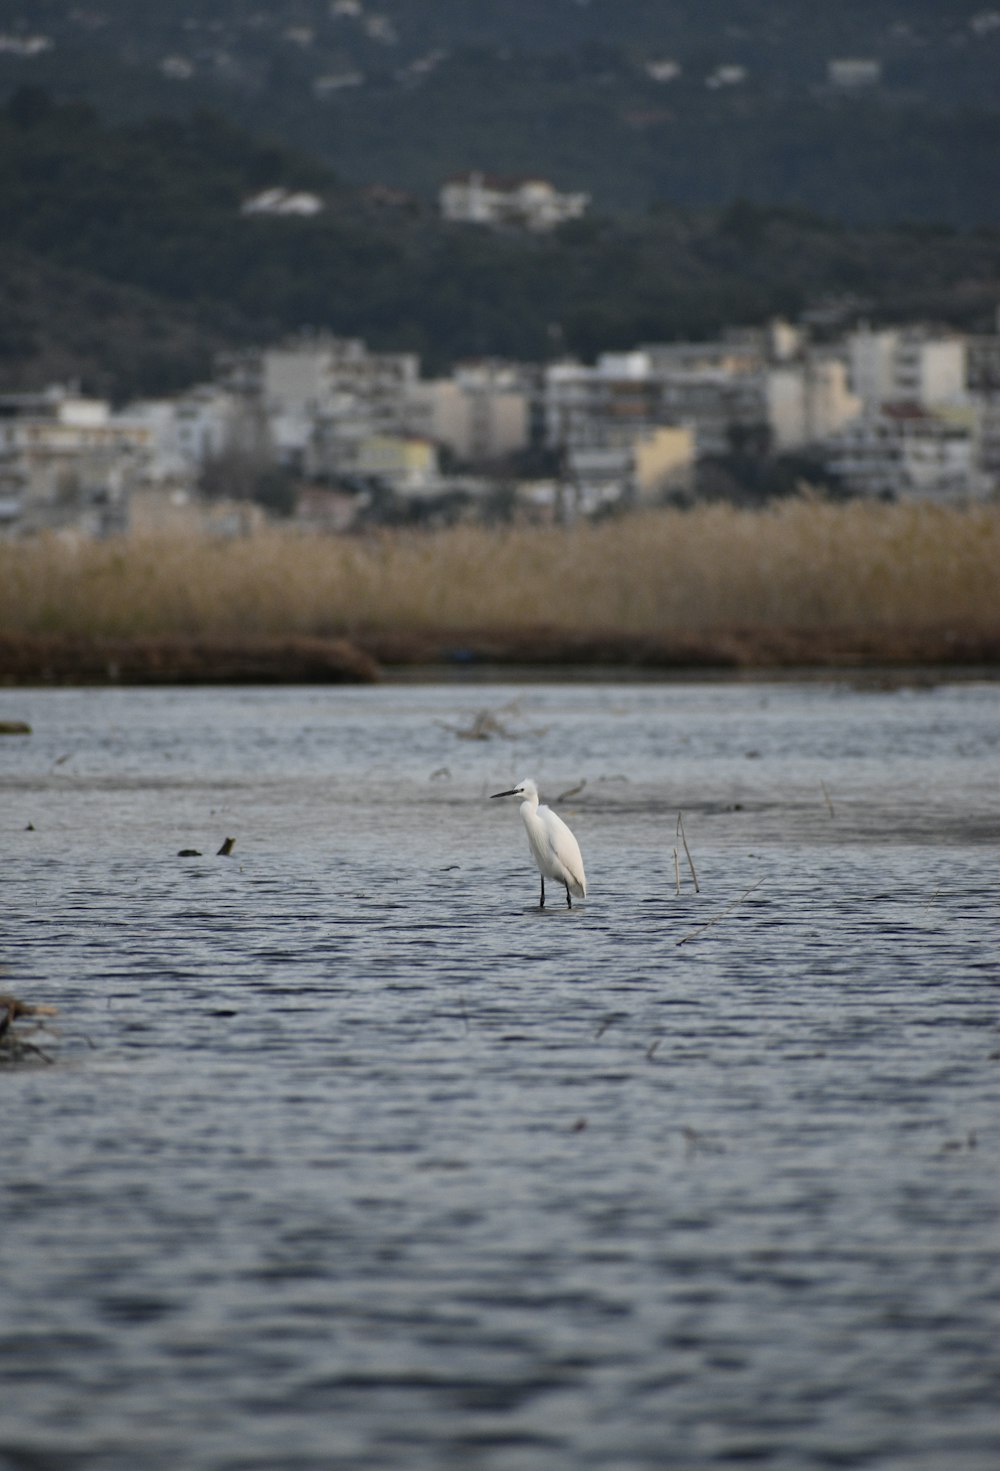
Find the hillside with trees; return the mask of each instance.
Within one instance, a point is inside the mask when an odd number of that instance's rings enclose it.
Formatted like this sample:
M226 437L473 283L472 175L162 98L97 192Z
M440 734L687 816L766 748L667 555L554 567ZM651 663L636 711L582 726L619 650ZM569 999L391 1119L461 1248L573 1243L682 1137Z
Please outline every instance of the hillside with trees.
M1000 18L989 7L949 0L853 0L804 12L798 0L586 0L297 0L294 5L268 0L163 0L155 6L105 0L98 9L65 6L56 0L21 0L17 21L0 44L0 100L25 84L44 87L61 100L88 100L111 122L210 108L242 126L305 149L358 187L378 181L431 200L443 179L462 168L541 173L563 188L589 191L599 212L642 212L654 205L723 208L739 197L767 207L809 209L851 224L942 223L962 227L999 224L995 182L1000 130L996 77L1000 61ZM870 68L853 84L836 83L830 68L846 58Z
M30 88L0 107L0 191L6 214L0 257L0 384L39 387L56 372L112 394L161 391L203 375L220 345L267 341L307 325L365 338L372 347L416 350L430 371L469 356L497 355L536 360L565 351L585 356L642 342L711 335L730 325L813 311L820 322L863 313L885 320L926 317L968 328L990 327L1000 291L1000 231L917 227L850 229L815 213L738 201L723 209L660 208L631 216L595 213L545 236L443 225L433 205L356 190L317 160L281 144L262 141L209 112L111 126L85 103L60 104ZM247 215L242 208L259 190L277 185L312 191L323 207L311 217Z

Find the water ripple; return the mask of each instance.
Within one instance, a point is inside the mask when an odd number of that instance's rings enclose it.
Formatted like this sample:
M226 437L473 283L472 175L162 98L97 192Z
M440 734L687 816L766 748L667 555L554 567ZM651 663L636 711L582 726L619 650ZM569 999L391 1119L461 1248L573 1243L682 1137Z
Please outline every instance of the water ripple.
M457 1471L644 1471L761 1464L782 1471L990 1471L999 1462L1000 926L996 896L1000 688L973 684L871 694L822 684L531 688L524 742L461 743L443 727L463 723L461 688L277 691L0 691L0 714L30 719L36 735L2 756L5 989L61 1007L54 1065L0 1071L9 1121L0 1163L0 1370L8 1387L0 1423L2 1471L210 1471L453 1468ZM564 810L581 839L593 888L587 904L541 911L518 817L484 797L530 770L555 792L588 781ZM702 887L672 858L680 809ZM476 687L480 704L515 693Z

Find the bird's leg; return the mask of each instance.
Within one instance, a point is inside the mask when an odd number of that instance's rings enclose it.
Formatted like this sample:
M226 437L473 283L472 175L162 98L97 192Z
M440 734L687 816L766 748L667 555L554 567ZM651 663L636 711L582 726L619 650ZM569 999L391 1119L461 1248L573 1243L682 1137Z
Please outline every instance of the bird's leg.
M540 902L539 907L544 909L545 904L544 874L539 877L541 881Z
M568 885L566 885L567 908L572 909L571 895L570 890Z

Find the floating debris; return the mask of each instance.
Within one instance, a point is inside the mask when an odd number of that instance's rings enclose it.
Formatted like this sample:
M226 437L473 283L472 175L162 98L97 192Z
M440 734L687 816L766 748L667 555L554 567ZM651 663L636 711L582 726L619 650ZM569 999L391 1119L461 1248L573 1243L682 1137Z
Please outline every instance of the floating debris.
M195 857L199 857L203 856L202 851L191 848L186 848L179 850L177 856L182 858Z
M47 1005L29 1004L14 996L0 993L0 1064L13 1063L34 1059L50 1064L53 1060L42 1048L27 1039L45 1029L45 1020L36 1021L27 1027L17 1025L25 1018L45 1018L57 1015L57 1008Z
M714 1136L688 1126L683 1126L681 1130L685 1146L685 1155L689 1158L696 1154L701 1153L721 1154L726 1152L726 1145Z
M469 725L463 727L453 726L443 722L438 723L461 739L483 741L498 736L505 738L515 738L514 733L507 729L494 713L488 710L480 710L473 717Z
M236 841L233 837L226 837L218 851L216 856L230 856Z
M0 722L0 735L29 735L33 732L31 726L26 722L18 720L4 720Z
M496 710L481 709L472 716L469 724L465 726L455 726L443 721L436 722L443 728L461 739L470 740L488 740L497 736L507 739L516 739L525 734L540 736L546 733L547 728L520 731L510 728L501 717L507 715L516 717L520 715L520 700L514 700Z

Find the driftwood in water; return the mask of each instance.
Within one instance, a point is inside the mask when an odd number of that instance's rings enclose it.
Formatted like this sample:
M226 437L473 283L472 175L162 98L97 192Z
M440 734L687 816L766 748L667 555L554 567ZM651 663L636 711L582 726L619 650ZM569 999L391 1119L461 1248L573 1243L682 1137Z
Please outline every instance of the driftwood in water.
M216 852L216 856L229 856L232 854L236 839L232 837L226 837L220 847ZM177 856L182 858L197 857L203 857L202 851L194 848L184 848L178 851Z
M17 1025L25 1018L45 1018L57 1015L57 1008L47 1005L29 1004L14 996L0 993L0 1063L21 1061L31 1057L46 1062L53 1061L41 1048L27 1039L45 1027L44 1019L27 1027Z

